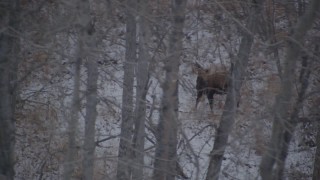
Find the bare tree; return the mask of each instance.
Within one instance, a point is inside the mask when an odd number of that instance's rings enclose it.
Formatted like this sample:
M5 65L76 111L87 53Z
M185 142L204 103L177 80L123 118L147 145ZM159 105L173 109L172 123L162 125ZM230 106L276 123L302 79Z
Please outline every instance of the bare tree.
M253 44L254 38L253 36L256 30L256 25L260 17L261 10L264 0L260 0L256 1L253 1L249 16L247 22L246 28L243 30L243 34L237 56L235 58L231 66L231 74L230 78L227 92L227 96L223 113L221 119L220 124L217 130L213 148L210 154L210 159L208 171L206 177L207 180L215 179L219 179L219 175L222 163L224 153L227 146L228 141L228 137L234 124L236 111L236 104L238 104L240 96L240 89L242 85L243 80L245 76L245 71L247 67L252 44Z
M68 148L66 157L66 161L64 165L64 179L66 180L70 179L74 171L75 165L76 165L75 161L76 153L77 155L77 150L76 135L79 116L78 114L80 110L80 99L79 95L80 87L80 78L81 62L81 58L77 58L74 69L74 77L73 94L71 108L70 114L70 118L68 124Z
M82 55L83 47L79 40L77 56L76 57L74 67L74 75L73 94L71 108L69 118L70 116L68 123L68 147L66 156L66 160L64 166L64 172L63 177L65 180L69 180L74 172L74 170L76 166L75 157L76 159L77 149L76 134L78 126L79 117L78 113L80 112L80 76L82 59Z
M285 160L288 152L288 149L292 134L294 132L296 117L301 106L302 99L304 92L300 90L297 101L291 112L291 107L288 103L292 102L292 93L294 81L294 72L296 68L296 63L301 52L300 47L303 42L304 37L307 31L311 28L313 23L315 19L320 6L320 1L314 0L310 3L309 7L305 13L299 20L293 30L293 34L288 40L288 46L286 51L286 55L283 69L281 89L275 103L274 108L274 119L273 123L272 134L267 150L263 156L260 166L260 174L263 179L281 179L282 177Z
M153 180L171 180L175 179L176 174L177 156L176 152L177 148L177 140L178 118L178 92L179 76L180 56L182 52L183 27L184 25L185 13L186 1L180 0L174 0L172 6L172 29L169 38L169 43L168 58L167 58L164 66L165 74L165 80L162 86L163 90L162 102L161 106L160 115L160 121L157 128L157 140L155 160L154 167Z
M98 68L97 63L93 56L93 52L96 47L96 39L94 23L91 17L90 8L90 4L88 0L84 1L80 1L78 5L79 5L79 15L80 34L79 32L80 40L80 46L82 50L80 59L86 59L87 75L86 105L85 124L85 129L83 151L83 156L82 169L83 167L82 178L88 180L94 179L94 163L95 141L95 124L97 115L97 111L96 107L98 102L97 92Z
M134 64L136 60L136 23L135 18L136 4L136 0L127 0L125 8L126 12L126 44L125 46L126 50L125 54L124 73L123 85L122 104L122 115L121 130L119 148L118 156L117 175L117 180L126 180L130 179L131 173L131 159L133 128L133 93L134 71Z
M0 177L8 179L14 179L14 163L15 127L15 120L14 116L15 110L17 87L17 71L19 60L19 40L17 32L19 31L20 2L17 0L7 0L1 2L0 25L1 23L0 40L0 128L1 126L0 135Z
M148 10L149 6L148 0L141 0L138 5L139 5L139 21L138 23L139 27L139 55L136 70L136 79L137 83L136 94L135 119L134 133L133 140L133 152L134 164L132 172L132 179L136 180L143 179L144 150L145 132L146 105L146 96L148 91L149 73L149 64L150 58L148 52L148 42L150 42L150 37L149 26L147 18L149 14Z
M80 79L81 65L83 60L87 59L87 70L88 74L87 85L87 98L85 122L85 131L83 165L83 179L93 179L93 158L95 146L94 142L95 128L95 120L97 115L96 111L97 99L97 85L98 71L97 66L94 60L88 58L92 58L92 51L95 46L94 28L90 13L90 6L89 1L79 1L75 4L79 7L76 11L76 15L77 19L76 24L78 36L78 41L75 60L74 73L74 85L70 116L68 127L68 147L64 169L63 177L65 180L70 179L77 165L76 160L77 149L76 135L78 127L79 116L78 114L80 110L80 97L79 93L80 89Z
M85 133L84 146L83 173L83 179L88 180L94 179L94 162L95 140L95 124L97 113L96 106L98 101L97 92L98 67L96 61L89 59L87 62L87 69L88 73L87 84L87 102L86 106L85 127Z

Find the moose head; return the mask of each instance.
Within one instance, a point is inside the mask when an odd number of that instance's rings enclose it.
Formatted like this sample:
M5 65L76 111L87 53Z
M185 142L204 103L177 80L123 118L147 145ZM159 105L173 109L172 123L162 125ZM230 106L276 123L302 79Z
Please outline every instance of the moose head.
M197 94L196 104L195 108L197 109L197 108L199 101L203 95L206 95L209 102L210 108L212 111L213 109L213 98L214 94L225 94L227 89L228 77L228 72L224 70L225 71L213 71L210 69L205 69L200 65L197 63L195 63L193 69L194 67L194 70L197 74L196 86Z

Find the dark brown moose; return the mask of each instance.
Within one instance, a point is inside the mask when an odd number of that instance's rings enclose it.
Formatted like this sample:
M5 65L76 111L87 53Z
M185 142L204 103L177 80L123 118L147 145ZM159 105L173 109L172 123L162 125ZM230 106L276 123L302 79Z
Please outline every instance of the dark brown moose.
M213 98L214 94L225 94L227 89L228 77L228 72L226 71L212 72L212 70L210 69L205 69L200 65L197 63L194 64L194 69L198 76L197 75L196 85L197 95L196 104L195 108L197 109L198 104L200 100L203 95L206 95L208 99L211 111L213 110Z

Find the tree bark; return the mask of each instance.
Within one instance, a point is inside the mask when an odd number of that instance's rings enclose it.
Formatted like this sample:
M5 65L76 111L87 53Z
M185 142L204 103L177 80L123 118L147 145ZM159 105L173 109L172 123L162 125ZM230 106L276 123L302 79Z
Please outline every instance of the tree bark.
M92 180L94 176L94 162L95 140L95 123L97 115L97 113L96 106L98 101L97 88L98 73L98 69L96 61L92 60L88 60L87 65L88 76L87 81L87 90L86 94L87 98L86 110L85 121L85 135L84 144L83 175L83 179L86 180Z
M172 29L169 39L169 56L165 64L165 81L162 86L163 90L162 105L161 103L160 121L157 128L157 138L156 153L155 158L153 180L173 180L177 174L176 170L177 158L176 149L177 151L177 144L178 108L178 90L180 57L182 50L183 28L185 16L185 11L186 1L180 0L174 0L172 7L173 14Z
M2 26L0 34L0 129L0 177L8 179L14 179L14 166L15 126L15 120L14 116L15 110L17 87L17 71L19 60L19 38L15 37L16 33L14 32L19 32L19 21L20 5L18 0L6 0L1 3L0 23ZM14 31L10 30L13 29Z
M127 180L131 178L131 166L132 162L131 155L132 150L133 122L133 93L134 71L134 64L136 60L136 23L135 18L136 4L136 0L127 0L126 9L126 49L124 69L123 89L122 100L122 117L120 139L118 156L117 173L117 180Z
M228 142L228 138L234 123L236 112L236 106L239 101L240 95L240 90L245 75L245 71L247 67L252 46L254 38L253 35L256 31L256 25L259 19L263 2L265 1L263 0L252 1L253 6L251 8L249 16L246 27L246 31L243 32L243 36L240 45L238 53L234 60L234 62L231 66L231 73L224 110L221 118L220 125L216 133L216 135L213 148L210 154L210 159L208 171L206 177L207 180L213 180L219 179L219 175L221 168L224 153Z
M78 127L79 116L78 114L80 111L80 97L79 93L80 89L80 81L81 61L81 57L77 57L74 68L74 77L73 94L71 108L70 115L68 116L69 118L67 134L68 134L68 148L66 156L66 160L64 166L64 170L63 179L65 180L69 180L74 172L77 163L75 161L76 154L78 153L77 148L76 135ZM79 45L79 54L82 50L80 43Z
M136 91L136 96L135 119L135 125L133 141L134 166L132 170L132 180L138 180L143 179L144 152L145 132L146 105L146 96L148 91L149 73L149 60L150 58L148 52L148 44L151 40L150 41L149 25L147 21L148 14L148 0L141 0L139 3L140 21L138 22L139 28L139 55L136 73L137 86Z
M78 40L76 56L74 60L74 77L73 92L71 105L67 132L68 136L68 147L65 159L64 165L64 169L62 177L64 180L68 180L71 178L78 163L76 163L76 156L78 152L77 136L78 127L79 119L79 114L81 105L80 96L80 83L81 69L82 61L84 58L84 54L83 36L85 36L81 33L85 31L82 30L85 29L85 25L82 25L75 30L78 32ZM77 9L75 16L80 18L82 17L77 15L82 14L82 9ZM74 2L74 8L76 10L76 5L81 2Z
M83 149L82 174L82 179L86 180L90 180L94 179L94 163L95 141L95 124L97 115L97 111L96 107L98 102L97 86L98 76L98 66L94 56L92 56L92 52L96 47L96 42L97 42L95 30L94 23L91 17L90 3L89 0L80 0L78 6L79 4L78 24L80 28L79 36L80 42L81 52L78 52L82 55L79 57L86 61L87 75L86 105L85 124L85 129Z
M261 178L265 180L274 179L282 179L283 170L285 161L287 154L288 148L295 125L296 124L294 114L298 111L295 107L292 114L288 116L288 112L290 112L291 105L287 104L291 102L294 77L294 72L296 67L296 63L300 53L300 47L302 43L304 37L306 33L311 27L315 18L320 5L320 1L316 0L313 0L310 4L309 8L303 16L299 20L295 28L292 36L289 40L284 64L284 68L282 76L282 80L281 89L275 103L274 108L275 112L272 131L272 134L267 150L263 156L260 166L260 172Z

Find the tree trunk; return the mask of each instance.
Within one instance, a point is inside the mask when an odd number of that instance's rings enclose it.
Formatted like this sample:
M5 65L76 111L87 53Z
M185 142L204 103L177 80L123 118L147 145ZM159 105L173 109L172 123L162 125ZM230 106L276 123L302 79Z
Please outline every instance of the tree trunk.
M96 39L94 23L91 18L90 5L89 0L83 0L79 2L79 8L78 21L80 29L80 34L79 32L80 40L80 47L81 52L78 52L82 55L79 57L86 61L87 75L86 105L85 124L85 130L83 150L82 173L82 179L86 180L90 180L94 179L94 162L95 140L95 125L97 114L96 106L98 102L97 92L98 68L97 63L92 55L92 50L96 48Z
M259 19L263 2L263 0L252 1L253 6L251 8L247 24L246 29L243 34L239 49L238 54L235 58L234 62L231 66L231 76L228 88L226 101L219 128L217 130L213 148L210 154L210 159L208 171L206 176L206 180L219 179L219 175L220 171L224 153L228 142L228 137L230 133L233 126L236 112L236 106L239 101L240 94L240 90L245 75L245 71L248 63L252 45L253 43L253 35L256 30L256 25Z
M306 33L311 27L315 18L320 5L320 1L316 0L313 0L310 4L309 8L306 12L301 18L294 29L294 32L292 36L289 40L288 45L282 78L281 89L277 98L274 107L275 113L273 124L272 134L267 150L263 156L260 166L260 174L263 179L267 180L272 179L281 179L282 177L284 165L287 154L288 148L291 138L291 134L293 133L296 122L295 122L298 109L297 108L298 106L295 107L290 117L288 117L288 112L290 112L290 105L287 104L291 102L294 77L294 72L296 67L296 63L300 53L300 47L302 43L303 38Z
M134 64L136 60L136 25L135 18L136 0L127 0L126 11L126 49L124 69L123 91L122 98L122 116L121 129L119 149L118 155L117 176L117 180L129 180L131 176L131 162L132 164L131 155L132 150L133 122L133 93L134 71Z
M84 49L82 39L81 29L86 28L83 26L76 30L79 32L76 56L74 60L74 75L73 94L72 98L70 114L68 117L70 117L68 124L67 135L68 133L68 147L66 157L65 157L63 177L64 180L69 180L72 176L76 167L77 167L76 156L78 152L77 147L78 146L76 136L77 138L77 134L79 119L79 114L81 105L80 96L80 84L81 68L82 60L84 57ZM78 9L78 10L79 15L82 11ZM76 6L72 7L76 10ZM78 14L74 15L78 17ZM74 2L75 5L78 3Z
M157 132L157 138L156 153L155 158L153 180L171 180L175 179L176 174L177 154L176 155L177 145L178 108L178 90L180 57L182 50L183 28L185 16L185 11L186 1L174 0L172 7L173 14L172 29L169 39L169 56L165 64L165 81L162 86L163 90L162 105L161 103L160 121L158 125Z
M80 88L80 81L81 61L81 57L77 57L74 68L74 77L73 94L71 108L70 115L67 117L70 117L68 124L68 131L67 129L68 137L68 148L66 156L66 160L64 166L64 170L63 179L65 180L69 180L74 172L74 170L77 164L75 161L76 154L78 153L77 149L76 134L78 127L78 123L79 117L78 113L80 112L80 98L79 94ZM79 53L83 50L81 49L79 44Z
M14 32L19 32L18 25L19 27L19 21L20 5L18 0L7 0L1 3L0 22L2 26L2 29L0 33L0 129L0 176L9 180L14 179L14 156L15 134L15 120L14 116L15 110L17 87L17 71L19 60L19 39L15 37L16 33ZM12 28L15 31L11 31Z
M83 175L83 179L86 180L92 180L94 176L94 162L95 140L95 123L97 115L97 113L96 106L98 101L97 92L98 69L96 61L92 60L88 60L87 65L88 76L87 81L87 102L86 106L85 125L85 135L84 144Z
M79 93L80 89L80 79L81 67L82 61L89 57L90 51L95 45L93 44L94 38L90 34L93 28L90 15L90 6L89 1L82 1L80 2L75 2L75 5L79 5L79 8L77 10L77 6L74 6L77 14L79 25L76 30L78 33L78 44L75 61L74 72L74 85L71 109L70 113L70 117L68 125L68 148L66 156L66 161L64 167L64 172L63 177L65 180L69 180L74 172L74 171L77 166L76 159L75 159L78 152L77 149L77 144L76 140L78 127L79 116L78 114L80 111L80 97ZM89 84L87 84L88 88L89 90ZM83 157L87 160L89 158ZM89 66L88 68L88 74L89 72ZM89 79L89 73L88 75L88 81ZM82 167L85 169L87 167Z
M136 73L137 86L136 91L136 97L135 120L135 125L133 141L134 166L132 170L132 180L138 180L143 179L144 155L145 130L146 106L146 96L148 91L149 71L149 60L150 58L148 52L148 46L147 42L151 42L150 41L149 25L146 18L149 15L148 10L148 0L141 0L139 3L140 7L139 11L140 13L139 30L139 55Z

